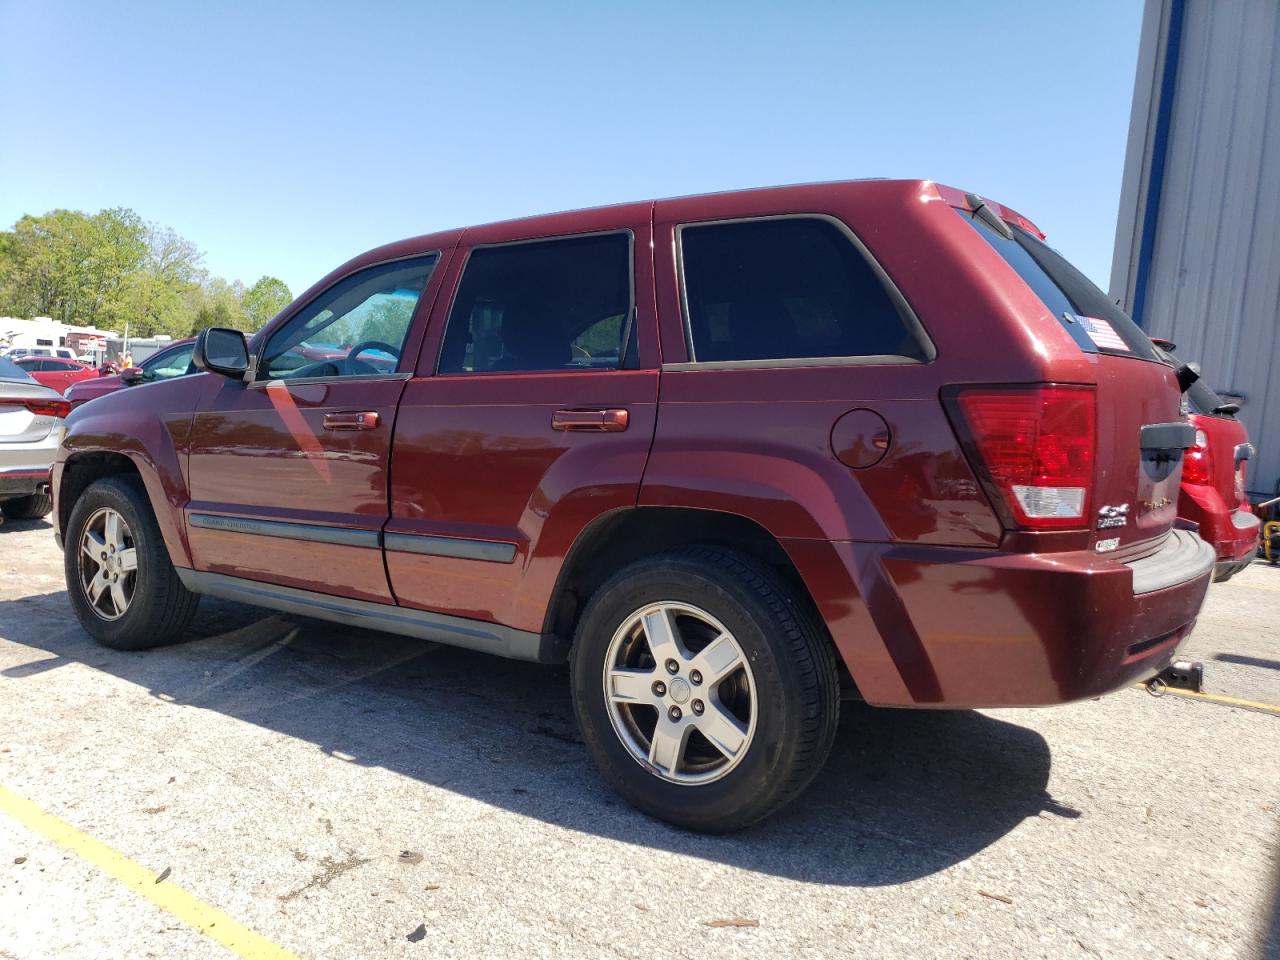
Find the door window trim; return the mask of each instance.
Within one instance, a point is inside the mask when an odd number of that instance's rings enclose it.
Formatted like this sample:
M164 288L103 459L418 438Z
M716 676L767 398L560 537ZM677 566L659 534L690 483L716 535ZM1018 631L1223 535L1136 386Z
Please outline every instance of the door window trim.
M661 369L665 371L823 367L878 365L921 365L933 362L937 355L936 347L916 313L899 288L863 242L843 220L830 214L811 212L790 213L713 219L677 223L674 230L675 262L685 344L689 360L663 363ZM833 225L865 260L897 310L907 333L916 340L924 355L923 359L897 355L873 355L697 361L692 337L691 316L688 302L683 243L683 233L686 228L693 228L779 220L819 220Z
M477 243L466 248L443 318L443 322L431 375L438 377L540 376L566 374L580 375L584 373L605 374L632 370L623 364L628 359L627 352L633 329L638 322L636 298L635 263L635 233L631 227L619 227L568 234L558 234L507 241ZM626 235L628 243L628 310L624 318L623 331L618 366L613 368L598 368L535 370L521 371L499 370L441 372L440 366L453 312L474 252L482 250L614 235Z
M265 327L254 335L255 347L250 353L248 371L252 376L244 381L247 388L264 388L275 383L304 385L317 383L407 380L412 378L414 370L397 370L389 373L339 377L279 378L259 377L262 353L273 336L300 313L309 307L339 284L366 270L406 261L434 258L431 271L411 315L405 338L406 345L415 326L420 321L425 324L426 319L419 316L421 311L430 309L430 305L425 305L427 289L444 263L444 251L439 248L367 263L351 269L337 277L320 291L291 310L276 323ZM406 352L403 348L396 366L406 362Z

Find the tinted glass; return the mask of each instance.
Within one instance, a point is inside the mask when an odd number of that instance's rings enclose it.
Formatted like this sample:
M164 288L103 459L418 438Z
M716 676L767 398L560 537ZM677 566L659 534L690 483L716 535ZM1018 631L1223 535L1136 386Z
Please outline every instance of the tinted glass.
M6 357L0 357L0 379L5 379L27 381L32 379L24 369Z
M614 369L621 366L631 318L631 267L630 236L621 233L478 249L470 255L449 320L439 366L441 373Z
M1090 352L1105 352L1158 361L1150 340L1134 322L1091 281L1060 254L1034 236L1012 224L1013 239L1002 237L992 228L966 211L956 209L962 218L973 226L1031 288L1082 348ZM1078 322L1067 323L1063 314L1104 320L1128 349L1112 348L1095 342Z
M816 358L865 357L923 360L926 354L877 272L841 229L828 221L812 218L794 218L682 227L680 237L687 316L694 358L698 362Z
M338 282L304 307L270 337L260 363L259 376L271 379L288 378L369 377L397 372L415 309L438 259L435 255L373 266Z
M164 351L149 358L141 363L140 367L143 371L143 380L148 382L156 380L162 380L185 375L191 371L191 360L195 344L186 344L181 347Z
M1202 379L1194 382L1185 392L1183 404L1185 413L1222 416L1234 419L1234 414L1214 412L1226 402ZM1172 353L1155 344L1155 351L1159 359L1176 368L1182 362Z

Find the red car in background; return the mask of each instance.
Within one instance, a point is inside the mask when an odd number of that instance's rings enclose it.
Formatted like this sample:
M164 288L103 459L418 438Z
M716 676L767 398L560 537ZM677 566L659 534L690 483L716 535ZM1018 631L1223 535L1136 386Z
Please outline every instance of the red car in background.
M138 366L127 368L116 375L100 376L93 370L94 376L78 381L64 394L74 408L93 399L139 383L165 380L195 372L191 360L195 339L187 339L178 342L150 356Z
M1196 429L1196 445L1185 452L1178 502L1178 517L1199 525L1199 535L1214 546L1216 557L1214 582L1225 581L1247 566L1256 554L1260 524L1245 494L1246 466L1254 451L1242 422L1236 416L1240 405L1225 401L1202 379L1198 379L1187 388L1185 399L1188 419ZM1181 363L1172 352L1176 346L1168 341L1156 340L1157 346L1169 362L1176 367Z
M37 382L62 394L73 384L79 381L98 377L98 372L94 367L77 361L60 358L51 358L30 356L13 361Z

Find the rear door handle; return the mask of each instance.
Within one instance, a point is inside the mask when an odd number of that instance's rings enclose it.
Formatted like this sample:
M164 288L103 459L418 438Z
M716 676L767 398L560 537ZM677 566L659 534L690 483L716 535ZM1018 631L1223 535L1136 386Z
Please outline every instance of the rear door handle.
M325 429L334 431L371 430L376 428L379 423L379 414L375 411L362 411L358 412L345 412L325 413L323 423Z
M560 431L593 432L621 432L627 429L629 422L629 411L624 408L609 408L605 409L561 409L553 414L551 424L553 429Z

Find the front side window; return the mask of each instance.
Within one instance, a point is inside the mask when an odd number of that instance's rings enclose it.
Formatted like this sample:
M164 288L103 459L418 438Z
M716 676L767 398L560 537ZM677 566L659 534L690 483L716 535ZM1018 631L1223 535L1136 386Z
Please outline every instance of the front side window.
M185 375L193 370L191 363L195 344L188 344L181 347L159 353L141 363L140 367L143 372L142 378L144 382L169 379Z
M618 233L478 248L470 254L449 319L439 365L440 373L609 370L625 366L625 345L629 337L632 307L630 234Z
M286 379L377 376L396 373L414 313L438 258L433 255L369 267L340 281L303 308L270 336L259 364L259 378Z
M697 362L792 360L814 358L883 358L885 362L921 361L929 358L913 319L891 294L881 274L836 224L814 216L683 226L679 231L686 314L692 359Z

